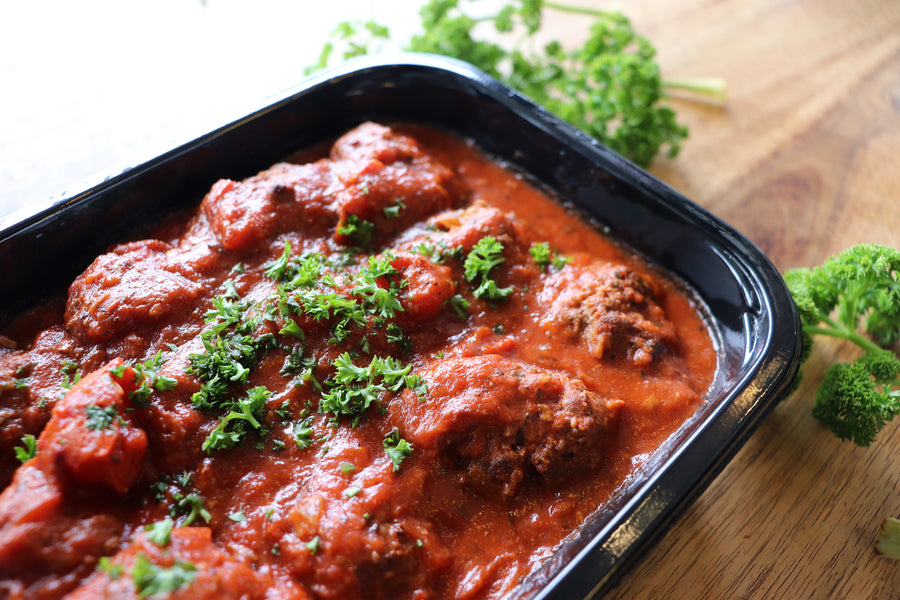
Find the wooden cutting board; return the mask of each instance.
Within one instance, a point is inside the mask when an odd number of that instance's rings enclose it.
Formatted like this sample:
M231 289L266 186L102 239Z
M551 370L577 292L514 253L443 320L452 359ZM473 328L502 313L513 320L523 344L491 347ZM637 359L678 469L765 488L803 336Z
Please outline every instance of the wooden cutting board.
M730 97L724 108L676 100L671 102L692 133L677 160L657 162L651 172L748 235L780 269L813 265L854 243L877 242L900 248L900 1L887 0L635 0L628 2L580 2L585 6L621 9L654 44L665 77L716 76L727 79ZM896 419L871 447L864 449L837 440L809 414L813 396L824 369L833 361L852 359L856 351L845 344L821 341L806 366L803 386L778 406L733 461L658 544L609 596L614 599L859 598L900 598L900 563L877 555L874 546L880 524L885 516L900 516L900 419ZM563 16L552 21L553 35L565 39L583 35L584 20Z

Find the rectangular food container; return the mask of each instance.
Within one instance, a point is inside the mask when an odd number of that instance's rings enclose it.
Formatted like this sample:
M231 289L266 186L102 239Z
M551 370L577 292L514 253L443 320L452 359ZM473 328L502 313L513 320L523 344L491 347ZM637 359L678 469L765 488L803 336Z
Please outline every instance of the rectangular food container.
M330 139L365 120L415 122L439 126L475 141L487 154L504 161L608 229L612 234L688 285L704 307L718 345L718 371L705 403L610 500L586 521L545 564L519 587L521 598L570 599L596 597L608 590L708 485L788 389L798 367L800 348L799 322L793 302L777 270L759 250L735 230L650 175L511 90L465 63L437 56L404 54L390 57L360 59L307 80L246 117L115 176L90 184L85 191L53 199L31 214L0 221L0 321L43 298L63 292L70 281L111 244L135 237L143 227L198 202L216 179L248 177L302 148Z

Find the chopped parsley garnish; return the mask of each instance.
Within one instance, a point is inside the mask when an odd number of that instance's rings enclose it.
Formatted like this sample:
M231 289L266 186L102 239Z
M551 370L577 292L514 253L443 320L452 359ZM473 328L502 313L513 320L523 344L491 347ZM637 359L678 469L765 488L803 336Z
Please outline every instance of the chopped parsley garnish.
M292 413L290 409L290 404L288 400L284 400L280 406L274 413L279 417L282 425L286 425L291 421L293 417Z
M356 466L350 462L343 462L340 466L342 474L348 474L352 473L356 470Z
M529 251L535 262L541 270L546 270L547 267L551 265L556 269L560 269L571 261L571 257L563 256L551 249L548 242L533 243L529 249Z
M86 417L85 427L93 431L100 431L105 430L111 427L114 420L119 416L115 406L111 406L101 407L93 403L86 406L84 410Z
M464 264L464 274L466 281L478 284L472 294L478 298L494 300L504 299L512 293L513 287L500 288L490 276L491 270L505 261L502 243L492 236L485 236L476 243L466 257Z
M188 585L196 578L197 568L192 562L176 560L172 566L164 567L151 563L143 553L138 553L132 570L132 579L140 599L159 594L170 593Z
M395 200L394 204L383 208L383 212L386 218L396 218L399 214L401 210L406 208L402 198Z
M65 361L60 368L60 374L62 375L63 379L60 385L65 389L70 389L81 380L82 374L76 363L72 361Z
M367 366L359 366L354 363L349 353L345 352L332 362L336 371L325 383L328 391L321 396L320 411L338 416L350 416L352 426L356 425L364 413L371 405L381 403L380 395L386 391L399 392L406 384L405 378L412 368L391 357L374 356Z
M349 498L355 497L362 492L362 488L358 486L351 486L343 491L343 495Z
M160 547L165 547L169 545L171 541L171 532L174 526L174 520L170 516L164 519L144 527L147 532L146 536L148 540Z
M276 260L266 265L265 274L270 278L280 281L284 279L290 262L291 248L290 242L286 241L282 255Z
M112 580L117 580L124 574L124 567L119 564L113 563L108 556L103 556L99 558L97 566L100 570L107 574Z
M385 452L391 460L393 464L393 471L398 471L403 460L410 455L413 449L412 444L401 438L397 429L394 429L391 433L386 436L383 441L383 445Z
M305 544L305 546L309 551L311 555L315 555L319 551L321 543L319 536L315 536L315 537Z
M456 294L444 302L449 306L460 319L466 319L469 314L468 310L470 305L469 301L465 297L460 294Z
M35 456L37 451L37 440L35 436L31 434L25 434L21 439L23 446L14 446L15 457L22 463L24 463Z
M354 273L346 273L336 276L332 269L338 267L321 254L308 253L298 258L290 258L290 245L286 244L282 256L268 265L266 273L280 283L276 296L271 299L269 306L277 306L278 314L286 320L279 334L304 340L306 336L294 317L310 318L316 321L331 321L331 343L345 343L354 330L363 334L359 344L363 352L369 353L368 328L370 324L376 329L386 328L388 341L400 345L401 349L408 347L408 340L397 324L389 322L403 307L399 300L400 290L408 283L399 277L400 273L392 264L394 257L387 253L371 257ZM302 355L302 349L296 353Z
M137 374L136 383L138 384L137 388L130 392L129 397L139 404L146 402L154 389L161 392L173 389L177 384L177 380L159 374L163 362L161 350L151 359L135 366L134 368Z
M228 515L229 519L235 522L245 522L247 519L242 509L240 509Z
M213 309L207 312L205 320L212 325L200 335L205 351L201 354L190 354L187 372L197 376L201 381L201 389L191 397L195 407L207 410L218 409L227 403L228 388L233 384L246 383L250 370L263 355L275 346L274 335L266 334L254 337L251 333L259 324L258 319L249 316L251 305L228 296L220 295L213 299Z
M308 448L312 445L313 441L312 417L307 417L294 425L293 432L295 442L301 450Z
M262 385L249 389L246 396L233 404L229 413L220 420L204 441L201 448L208 452L227 449L237 446L250 430L263 434L268 433L262 422L264 409L267 399L271 396L271 392Z
M412 249L412 252L423 256L438 264L444 262L444 257L438 250L432 242L428 241L421 242Z
M405 377L405 383L406 387L416 393L420 398L425 396L428 390L426 381L417 374L410 374Z
M399 288L397 283L391 281L388 287L382 287L379 283L395 277L400 273L391 263L391 255L381 255L379 256L370 256L368 262L359 272L356 285L352 291L353 295L360 297L363 301L363 306L366 312L388 319L393 318L396 312L404 310L398 298ZM402 280L400 285L405 285L406 280Z
M163 503L170 502L169 513L172 518L185 517L178 526L185 527L190 526L197 518L201 518L208 523L212 516L205 508L203 499L196 490L192 488L192 475L186 471L173 476L163 476L162 480L150 486L150 495L158 502Z
M375 226L372 222L365 220L354 214L350 214L337 228L337 233L350 239L357 248L365 248L369 247L374 231Z

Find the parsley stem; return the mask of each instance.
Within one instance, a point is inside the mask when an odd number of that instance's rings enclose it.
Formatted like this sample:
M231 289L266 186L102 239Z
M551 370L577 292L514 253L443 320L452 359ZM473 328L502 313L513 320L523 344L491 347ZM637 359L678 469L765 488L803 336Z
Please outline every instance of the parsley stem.
M608 15L608 11L597 9L593 9L585 7L572 6L553 2L548 2L544 1L543 6L556 10L573 14L578 14L599 17L603 17Z
M717 104L724 105L727 103L727 84L724 79L711 77L697 77L695 78L683 78L663 79L661 83L663 87L671 90L674 89L686 91L712 101Z
M823 327L813 326L803 327L804 331L811 335L817 334L851 341L867 351L878 351L882 349L879 346L864 336L843 326L826 315L819 315L821 322L825 323L829 327Z

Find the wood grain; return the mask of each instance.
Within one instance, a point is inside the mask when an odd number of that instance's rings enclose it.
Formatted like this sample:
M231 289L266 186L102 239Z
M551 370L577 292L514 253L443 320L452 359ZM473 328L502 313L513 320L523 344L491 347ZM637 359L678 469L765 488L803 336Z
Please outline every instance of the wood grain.
M652 172L742 231L767 254L779 269L819 264L826 256L859 242L878 242L900 247L900 3L890 1L792 0L644 0L619 5L656 46L664 74L672 76L723 76L729 83L729 102L722 108L675 101L675 107L693 132L677 160L657 163ZM850 346L820 341L806 368L802 387L781 403L733 461L636 569L610 595L611 599L676 598L706 599L769 598L900 598L900 563L879 556L873 546L882 518L900 515L900 421L894 421L871 448L863 449L837 440L810 415L810 405L823 370L833 361L851 359L857 354Z

